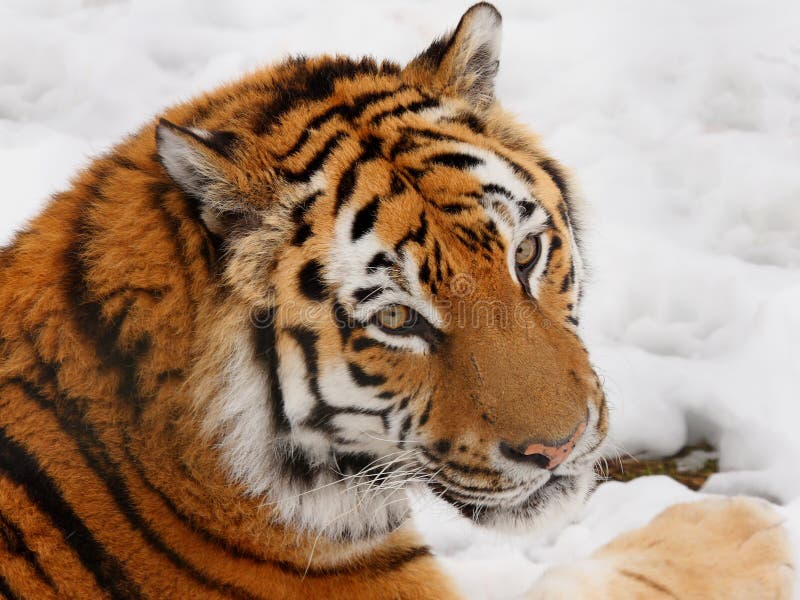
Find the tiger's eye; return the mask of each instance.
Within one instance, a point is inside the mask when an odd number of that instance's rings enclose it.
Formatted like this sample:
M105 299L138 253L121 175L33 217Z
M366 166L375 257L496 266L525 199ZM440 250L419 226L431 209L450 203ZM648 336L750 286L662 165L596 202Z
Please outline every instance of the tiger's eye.
M380 310L375 317L377 324L386 329L391 330L397 330L403 327L409 319L410 313L410 308L400 305L392 305Z
M539 254L540 244L538 236L528 236L517 246L515 258L517 266L522 267L527 267L533 264L538 257Z

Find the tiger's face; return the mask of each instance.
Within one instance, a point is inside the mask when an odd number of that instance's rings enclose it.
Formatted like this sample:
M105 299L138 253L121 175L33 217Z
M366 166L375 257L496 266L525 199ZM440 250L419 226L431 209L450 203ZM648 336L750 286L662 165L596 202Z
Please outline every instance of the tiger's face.
M603 392L577 333L577 311L583 269L576 236L575 211L561 170L525 131L498 108L490 91L499 41L499 15L487 4L469 10L452 36L436 43L404 69L335 59L290 62L278 73L295 93L278 119L254 124L243 110L211 129L184 128L163 121L158 130L159 152L170 175L189 193L202 199L202 217L219 250L221 291L204 374L218 379L203 406L207 428L215 433L230 474L251 492L272 499L284 520L337 535L364 536L393 529L406 514L404 488L424 484L479 524L515 528L531 526L580 505L594 483L593 467L608 424ZM321 98L309 81L336 81Z
M593 482L592 467L605 429L603 393L575 329L581 265L563 194L549 173L522 155L499 146L488 135L469 133L445 110L409 118L408 130L396 137L397 122L385 133L375 130L373 143L389 150L358 166L363 173L345 199L332 188L324 187L296 224L299 232L278 265L274 294L277 353L288 427L309 439L321 437L319 461L331 447L345 455L356 452L375 467L393 464L383 475L408 464L417 465L431 487L479 523L521 522L585 496Z

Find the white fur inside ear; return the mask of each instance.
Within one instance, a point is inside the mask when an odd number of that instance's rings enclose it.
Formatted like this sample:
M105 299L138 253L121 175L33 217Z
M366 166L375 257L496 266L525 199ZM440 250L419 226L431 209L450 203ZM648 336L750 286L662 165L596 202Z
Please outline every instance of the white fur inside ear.
M481 3L473 7L466 13L456 34L461 39L457 40L458 48L455 61L455 77L462 82L468 97L478 105L490 103L494 95L494 80L498 70L502 33L502 17L495 7L487 3Z
M502 33L502 17L495 7L487 3L480 3L468 11L469 19L467 26L465 41L473 53L477 49L485 45L489 51L492 58L497 60L499 56Z
M202 198L206 193L210 185L218 176L212 167L199 151L192 147L192 143L185 136L166 125L160 124L157 128L156 135L158 151L162 163L172 179L188 194ZM207 131L195 130L191 132L201 138L209 135Z

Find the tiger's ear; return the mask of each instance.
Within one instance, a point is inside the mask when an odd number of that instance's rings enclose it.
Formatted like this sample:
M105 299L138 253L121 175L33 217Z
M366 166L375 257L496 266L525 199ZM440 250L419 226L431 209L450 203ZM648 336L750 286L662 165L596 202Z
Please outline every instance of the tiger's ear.
M477 108L484 108L494 101L494 82L499 66L502 18L498 10L491 4L483 2L471 7L462 17L454 32L433 42L431 46L410 62L405 71L422 83L432 83L446 92L451 91L463 97Z
M159 159L169 175L195 205L202 220L209 231L223 238L228 236L235 230L253 225L257 219L255 208L244 199L246 195L241 185L245 178L232 160L232 152L238 140L235 133L224 131L212 131L182 127L162 118L156 128L156 140Z

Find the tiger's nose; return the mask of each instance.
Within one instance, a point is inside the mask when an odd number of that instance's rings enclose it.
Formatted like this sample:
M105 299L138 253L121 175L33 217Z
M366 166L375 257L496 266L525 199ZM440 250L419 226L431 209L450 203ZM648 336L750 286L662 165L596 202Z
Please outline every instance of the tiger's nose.
M553 470L567 460L578 441L586 429L586 421L580 423L573 433L566 438L555 442L542 442L538 441L517 446L501 441L500 448L502 455L511 460L523 463L532 463L543 469Z

